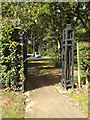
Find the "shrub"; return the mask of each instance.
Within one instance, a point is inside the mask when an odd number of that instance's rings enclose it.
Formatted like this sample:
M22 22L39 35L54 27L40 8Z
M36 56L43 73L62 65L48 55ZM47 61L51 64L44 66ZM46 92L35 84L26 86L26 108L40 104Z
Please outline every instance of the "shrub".
M4 87L8 87L8 86L12 88L13 89L17 88L20 82L21 84L22 82L25 78L24 79L23 66L22 54L20 54L20 48L22 44L19 42L12 41L12 34L14 30L15 27L15 30L17 25L10 19L6 19L4 20L3 18L2 23L2 54L1 52L2 56L1 58L2 60L2 70L1 74L2 78L1 81Z
M85 80L89 74L89 70L90 64L89 58L90 48L90 44L86 42L82 42L84 43L80 43L79 46L79 50L80 62L81 76L81 78L83 82L83 84Z

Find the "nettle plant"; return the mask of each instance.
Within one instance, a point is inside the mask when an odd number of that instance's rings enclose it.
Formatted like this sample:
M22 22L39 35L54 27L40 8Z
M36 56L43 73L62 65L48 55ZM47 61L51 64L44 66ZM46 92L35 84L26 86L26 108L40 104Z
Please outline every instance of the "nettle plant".
M23 71L24 71L23 65L22 54L20 53L20 49L23 44L19 43L21 42L12 41L12 34L14 30L15 28L16 30L16 24L13 20L9 19L3 19L2 22L2 58L1 56L2 62L2 70L1 74L2 78L1 80L2 84L2 87L9 87L13 89L19 88L21 83L22 86L22 83L25 79Z

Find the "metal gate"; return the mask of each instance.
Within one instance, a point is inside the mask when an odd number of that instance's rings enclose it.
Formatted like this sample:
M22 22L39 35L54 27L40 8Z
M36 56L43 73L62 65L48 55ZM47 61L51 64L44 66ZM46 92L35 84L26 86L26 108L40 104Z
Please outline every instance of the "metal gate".
M67 90L68 87L72 87L73 89L74 85L73 83L74 73L74 29L70 27L72 26L69 24L67 24L67 27L63 30L62 43L62 76L61 85L65 87Z

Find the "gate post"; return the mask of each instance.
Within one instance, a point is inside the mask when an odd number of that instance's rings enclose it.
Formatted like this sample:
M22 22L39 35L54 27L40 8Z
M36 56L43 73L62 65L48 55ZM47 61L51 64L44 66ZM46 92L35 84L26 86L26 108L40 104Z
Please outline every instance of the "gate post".
M70 87L74 88L73 80L74 76L74 29L70 27L72 26L69 24L67 24L67 27L63 30L62 37L62 76L61 85L65 87L66 90L69 86Z
M16 27L18 28L15 28L12 34L12 41L15 41L19 43L23 43L23 45L18 45L18 51L17 49L18 52L21 56L22 61L24 69L23 74L24 72L25 80L22 81L22 84L17 83L19 84L18 85L22 86L22 90L24 93L25 87L25 82L27 75L27 59L26 61L27 55L27 43L26 36L21 25L19 26ZM19 78L18 76L19 80L20 78L20 74L18 73ZM19 70L18 71L19 73Z
M24 70L25 80L27 77L27 59L26 61L27 55L27 43L26 36L27 35L23 34L23 44L24 42L23 49L23 58L24 66Z

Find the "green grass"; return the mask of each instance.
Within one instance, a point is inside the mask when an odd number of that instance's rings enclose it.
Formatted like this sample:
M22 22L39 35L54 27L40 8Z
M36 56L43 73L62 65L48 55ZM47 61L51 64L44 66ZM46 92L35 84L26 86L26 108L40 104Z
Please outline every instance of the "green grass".
M12 92L7 91L3 91L2 94L2 104L3 102L2 107L2 118L24 118L24 114L25 112L24 107L25 109L24 100L26 97L22 92L18 92L10 91Z
M70 100L68 101L74 103L74 100Z
M86 116L88 116L88 109L90 109L90 104L88 103L88 89L85 88L81 88L81 89L78 88L73 90L73 89L70 89L69 91L67 91L67 93L63 93L65 94L71 98L71 100L68 101L74 103L76 105L77 103L79 103L79 106L80 108L85 113ZM59 93L59 89L60 91L66 92L65 89L63 87L62 88L60 84L56 84L56 87L55 88L58 92ZM89 104L89 107L88 104ZM90 111L90 110L89 110Z
M28 63L50 63L50 60L46 59L45 61L44 59L42 60L38 59L40 60L28 60Z
M37 58L39 59L32 59L34 60L30 59L32 60L28 59L28 63L48 63L52 64L53 67L57 68L61 68L62 67L60 63L59 65L58 62L57 58L53 58L49 59L51 58L43 59L45 58L41 59Z
M50 73L51 71L52 70L47 70L43 69L45 70L40 70L40 73Z
M35 94L31 91L28 93L30 93L29 96L31 97Z
M86 88L85 91L86 92L80 93L81 92L77 93L76 91L72 91L72 89L68 95L73 98L74 98L74 100L70 102L74 102L79 103L81 110L83 110L86 115L88 115L88 90ZM83 90L83 89L82 88L82 90ZM79 90L78 89L78 91L79 91Z
M52 60L52 59L49 58L45 59L46 58L41 59L37 58L39 59L35 59L31 60L33 59L28 59L28 61L38 61L41 62L39 61L44 62L48 61L48 62Z

